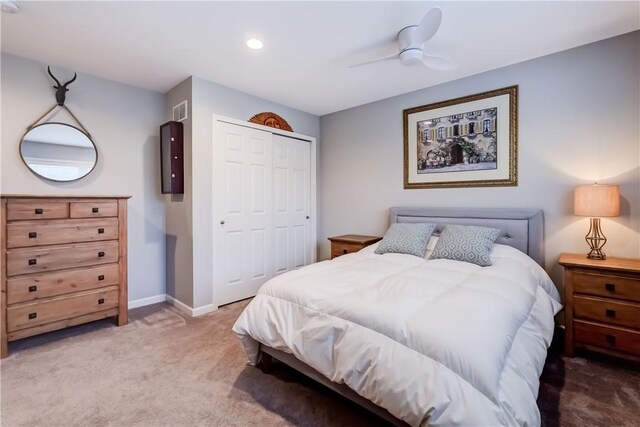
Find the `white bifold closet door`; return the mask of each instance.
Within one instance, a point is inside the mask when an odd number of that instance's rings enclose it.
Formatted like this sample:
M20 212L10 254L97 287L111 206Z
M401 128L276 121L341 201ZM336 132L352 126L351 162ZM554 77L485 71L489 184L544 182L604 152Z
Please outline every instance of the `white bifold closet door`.
M277 274L309 264L312 260L310 216L310 143L260 130L218 121L213 138L213 254L214 292L219 305L254 296L261 285Z

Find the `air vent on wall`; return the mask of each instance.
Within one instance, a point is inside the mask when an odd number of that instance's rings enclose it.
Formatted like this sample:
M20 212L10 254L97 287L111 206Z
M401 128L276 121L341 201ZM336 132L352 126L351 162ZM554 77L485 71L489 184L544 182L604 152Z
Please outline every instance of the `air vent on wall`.
M180 122L186 120L188 117L188 107L187 109L188 104L187 100L184 101L178 104L173 107L173 121L178 121Z

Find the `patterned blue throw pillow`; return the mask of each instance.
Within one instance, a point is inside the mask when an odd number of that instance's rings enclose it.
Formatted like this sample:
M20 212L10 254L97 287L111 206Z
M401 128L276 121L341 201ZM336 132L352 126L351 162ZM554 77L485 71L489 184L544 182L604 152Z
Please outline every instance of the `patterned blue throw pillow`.
M378 254L393 253L408 254L417 256L422 258L425 254L428 241L435 227L435 224L427 223L394 223L389 228L385 234L383 239L374 252Z
M446 225L441 233L438 241L429 259L447 259L472 263L481 266L490 266L491 262L490 255L494 242L500 234L500 230L486 227L455 225Z

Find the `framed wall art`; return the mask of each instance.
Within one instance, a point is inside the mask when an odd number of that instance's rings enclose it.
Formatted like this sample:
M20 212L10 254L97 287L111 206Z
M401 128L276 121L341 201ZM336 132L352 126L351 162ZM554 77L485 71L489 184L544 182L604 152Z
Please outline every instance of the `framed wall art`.
M459 187L517 186L517 112L518 85L477 94L409 109L403 110L404 132L404 189Z

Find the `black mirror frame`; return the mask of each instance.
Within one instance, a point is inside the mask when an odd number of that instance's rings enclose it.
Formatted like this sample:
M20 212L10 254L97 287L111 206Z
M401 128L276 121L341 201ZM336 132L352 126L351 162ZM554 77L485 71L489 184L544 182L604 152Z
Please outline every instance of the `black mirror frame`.
M89 175L96 167L98 163L99 157L97 146L89 134L85 131L77 127L67 123L57 122L47 122L35 125L28 128L21 138L20 143L18 149L21 159L25 165L29 170L31 172L38 177L49 181L66 183L67 182L74 182L79 180ZM95 153L95 161L92 168L85 174L77 178L70 180L59 180L46 177L41 175L32 169L26 161L22 153L22 145L27 134L34 128L51 124L55 124L68 126L80 132L87 137L93 146Z

